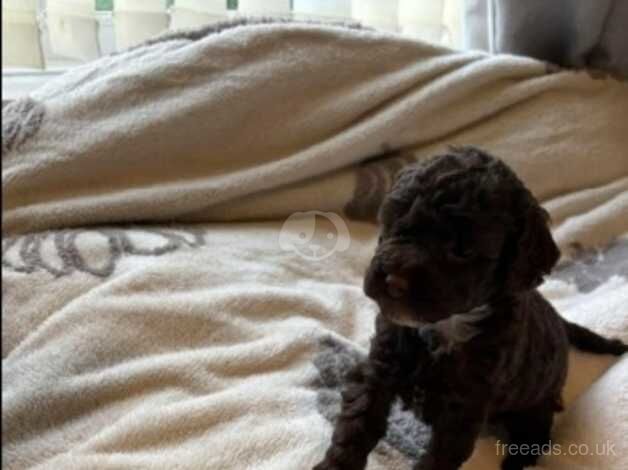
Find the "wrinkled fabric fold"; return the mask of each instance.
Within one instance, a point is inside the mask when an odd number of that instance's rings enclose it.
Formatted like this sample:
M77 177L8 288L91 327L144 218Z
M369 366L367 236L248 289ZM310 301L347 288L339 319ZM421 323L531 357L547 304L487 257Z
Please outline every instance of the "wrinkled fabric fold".
M304 209L327 209L360 219L372 219L402 157L402 165L445 150L449 144L473 144L501 157L514 168L542 201L613 184L628 176L627 139L624 116L628 100L628 86L611 78L593 77L585 72L559 71L539 61L513 56L491 56L477 52L458 52L357 27L252 20L190 33L171 34L143 46L79 67L32 94L29 106L9 106L3 110L3 119L12 123L3 133L3 201L5 233L127 222L216 221L280 218ZM605 242L628 230L626 220L609 230ZM574 242L572 235L565 235L562 248ZM379 157L379 164L364 161ZM364 197L369 192L380 196Z

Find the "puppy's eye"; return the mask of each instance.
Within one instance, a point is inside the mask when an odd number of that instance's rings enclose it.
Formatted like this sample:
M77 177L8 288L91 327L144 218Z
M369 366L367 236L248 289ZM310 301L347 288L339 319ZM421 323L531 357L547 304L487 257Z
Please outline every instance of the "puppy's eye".
M398 275L392 274L388 274L385 279L387 287L387 291L388 295L392 298L397 299L401 298L405 296L408 290L408 283L406 279Z
M395 234L397 238L408 241L409 240L414 239L416 234L416 230L414 228L410 227L403 227Z
M458 260L467 260L472 258L474 254L473 250L463 247L454 247L454 249L450 252L453 258L454 258Z
M455 241L452 244L449 251L449 254L452 259L459 261L465 261L471 259L475 255L474 251L468 243L460 237L456 237Z
M449 256L453 259L459 261L466 261L473 257L475 253L473 248L471 231L470 226L465 220L461 219L462 220L457 220L452 224L454 228L451 233L451 237L449 243Z

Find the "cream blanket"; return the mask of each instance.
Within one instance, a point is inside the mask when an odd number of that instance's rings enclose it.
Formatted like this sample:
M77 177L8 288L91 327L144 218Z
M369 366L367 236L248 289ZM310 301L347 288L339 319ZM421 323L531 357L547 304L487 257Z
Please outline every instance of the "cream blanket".
M542 289L566 317L628 340L628 244L620 236L628 231L628 134L625 130L626 84L581 73L561 72L529 59L451 51L354 27L264 21L221 25L191 33L180 33L76 69L26 99L3 108L2 138L3 160L3 468L66 468L307 469L320 458L329 439L343 372L366 351L376 307L360 292L362 276L373 250L377 230L371 221L397 169L452 144L476 144L506 159L545 203L556 223L554 234L565 252L574 255ZM543 469L624 468L628 465L628 362L604 357L575 355L567 395L569 407L556 425L554 436L563 454L543 457ZM370 468L410 468L428 434L424 428L397 409L388 435L371 458ZM483 470L497 467L496 445L487 439L465 468ZM592 256L585 248L608 245L606 255ZM589 446L574 451L572 442Z

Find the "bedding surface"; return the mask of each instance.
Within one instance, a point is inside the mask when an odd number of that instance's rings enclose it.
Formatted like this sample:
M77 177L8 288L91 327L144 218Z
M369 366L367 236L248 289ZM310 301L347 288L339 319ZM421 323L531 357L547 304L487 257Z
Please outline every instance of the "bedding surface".
M323 456L339 406L342 375L367 351L377 307L361 293L362 277L377 240L376 210L399 168L456 144L473 144L500 156L518 172L552 215L554 234L565 256L541 290L565 317L605 334L628 339L628 134L622 117L628 103L627 84L596 75L561 71L527 58L456 52L352 26L252 20L174 34L73 70L28 98L4 106L2 130L3 226L2 332L3 468L75 469L308 469ZM628 359L573 353L565 396L567 406L554 428L555 449L538 463L542 469L620 469L628 467ZM388 433L369 460L370 469L410 469L429 436L429 430L397 407ZM464 470L498 469L498 442L486 436Z

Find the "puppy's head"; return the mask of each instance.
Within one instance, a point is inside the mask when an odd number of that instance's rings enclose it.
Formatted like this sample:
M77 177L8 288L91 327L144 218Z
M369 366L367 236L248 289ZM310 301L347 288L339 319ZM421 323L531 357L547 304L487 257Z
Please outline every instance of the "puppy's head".
M364 285L365 293L378 303L383 314L392 321L401 325L414 326L442 320L454 314L466 312L504 294L515 293L535 288L558 260L559 252L548 229L548 216L514 173L502 162L475 148L466 147L453 149L448 153L402 171L380 210L381 235L375 255L368 269Z

